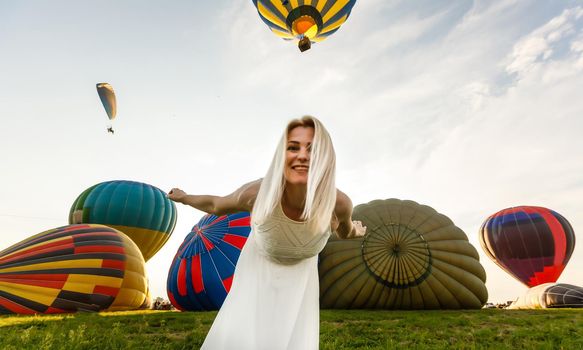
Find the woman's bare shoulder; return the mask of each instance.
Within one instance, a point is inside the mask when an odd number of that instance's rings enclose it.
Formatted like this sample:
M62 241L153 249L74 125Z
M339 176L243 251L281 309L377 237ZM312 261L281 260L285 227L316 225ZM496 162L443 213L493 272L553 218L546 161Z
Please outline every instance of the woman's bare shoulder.
M240 190L251 193L252 192L258 193L260 187L262 182L262 178L255 180L245 184L242 186L241 186Z
M248 210L251 210L253 206L261 185L262 179L260 179L247 183L242 186L235 192L239 203Z
M341 216L351 215L353 206L352 203L351 199L343 192L337 189L337 193L335 207L334 211L337 217L343 217Z

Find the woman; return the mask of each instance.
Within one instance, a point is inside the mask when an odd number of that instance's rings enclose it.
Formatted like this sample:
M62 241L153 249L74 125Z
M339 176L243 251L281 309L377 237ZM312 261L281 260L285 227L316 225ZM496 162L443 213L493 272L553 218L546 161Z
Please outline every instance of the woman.
M231 288L203 344L202 349L317 349L319 345L319 285L317 265L317 255L324 247L332 230L341 238L352 238L364 235L366 229L359 221L351 222L352 204L349 198L335 187L335 155L330 136L318 119L306 116L289 122L265 178L244 185L233 193L224 197L204 195L188 195L182 190L175 188L170 191L168 198L208 213L220 215L242 211L252 211L252 231L237 263Z

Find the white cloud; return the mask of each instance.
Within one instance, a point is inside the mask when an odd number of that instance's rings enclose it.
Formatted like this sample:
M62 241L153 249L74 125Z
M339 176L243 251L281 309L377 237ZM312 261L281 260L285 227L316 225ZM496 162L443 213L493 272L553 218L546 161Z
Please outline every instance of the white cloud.
M576 23L583 15L583 7L577 7L564 10L562 14L554 18L547 23L531 33L518 42L514 47L513 51L509 58L510 63L507 65L506 70L509 74L516 73L521 76L537 67L542 61L547 60L551 57L555 50L553 46L568 36L571 36L578 32L580 33L580 29L576 31Z

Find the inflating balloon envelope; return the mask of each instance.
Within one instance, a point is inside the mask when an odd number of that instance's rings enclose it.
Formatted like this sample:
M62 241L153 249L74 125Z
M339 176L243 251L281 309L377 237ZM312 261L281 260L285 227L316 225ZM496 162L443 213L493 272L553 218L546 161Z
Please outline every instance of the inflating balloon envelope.
M141 308L149 304L147 281L145 275L145 265L142 255L135 244L124 234L112 228L100 225L70 225L46 231L31 237L0 252L0 314L66 313L80 311L106 311L129 310Z
M299 40L298 44L299 48L302 52L311 48L311 42L319 42L336 32L347 19L356 1L355 0L254 0L253 1L261 18L274 34L286 40Z
M556 308L583 308L583 289L582 287L561 283L546 283L531 288L522 296L520 297L509 306L508 309L533 309Z
M345 240L331 239L319 256L320 292L320 304L324 308L433 309L459 309L480 308L487 300L488 294L485 286L486 274L480 263L477 251L469 242L465 233L453 224L450 219L427 206L408 200L389 199L374 201L354 207L353 219L362 221L368 230L364 238Z

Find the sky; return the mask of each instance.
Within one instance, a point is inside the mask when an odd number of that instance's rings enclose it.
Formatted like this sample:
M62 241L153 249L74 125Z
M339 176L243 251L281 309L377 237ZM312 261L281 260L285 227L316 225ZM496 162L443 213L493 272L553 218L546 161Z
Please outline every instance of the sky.
M0 2L0 250L39 232L67 224L69 208L83 190L102 181L130 180L148 183L166 191L177 186L192 194L227 195L242 184L264 176L283 128L290 119L308 114L318 117L331 133L337 154L337 186L357 204L388 198L408 199L430 206L451 218L468 236L486 271L489 302L505 302L525 293L527 288L493 263L483 252L477 236L481 224L488 216L504 208L531 204L553 209L568 219L577 235L583 228L583 1L540 0L458 1L418 0L359 0L340 31L301 54L294 43L279 39L261 21L251 1L218 0L210 1L144 1L4 0ZM178 246L204 213L179 204L176 228L166 245L147 264L152 295L166 297L166 274ZM109 82L116 91L118 108L114 136L105 131L109 123L95 89L97 82ZM578 244L559 281L583 286L583 246Z

